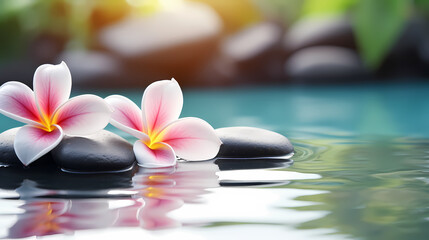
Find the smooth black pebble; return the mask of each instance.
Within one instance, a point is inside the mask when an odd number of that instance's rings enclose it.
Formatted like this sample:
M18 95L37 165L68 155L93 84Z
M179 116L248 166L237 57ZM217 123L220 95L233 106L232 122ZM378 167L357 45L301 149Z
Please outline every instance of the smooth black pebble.
M245 159L254 158L280 158L293 154L294 148L290 141L284 136L275 132L263 129L250 127L228 127L224 128L216 129L216 133L223 143L220 148L217 158L247 158Z
M131 169L135 162L135 158L132 144L121 137L115 134L105 130L101 131L92 135L75 137L66 136L57 147L51 151L52 156L59 167L66 171L75 172L107 172L122 171Z
M286 62L284 68L286 75L294 80L298 80L300 82L312 82L343 81L347 79L360 79L369 74L364 65L357 52L348 48L328 46L319 46L315 47L309 47L295 52Z
M0 165L12 167L25 167L18 158L15 152L14 147L14 142L15 136L18 131L21 128L19 127L7 130L0 134ZM37 160L28 165L28 168L38 167L39 166L54 165L51 155L48 153L43 156Z

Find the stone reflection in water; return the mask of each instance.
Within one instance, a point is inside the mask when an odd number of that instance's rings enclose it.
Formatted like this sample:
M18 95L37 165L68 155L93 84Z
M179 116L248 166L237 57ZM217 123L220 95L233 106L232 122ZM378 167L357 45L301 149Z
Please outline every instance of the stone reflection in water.
M0 176L8 181L0 181L0 189L15 189L24 187L33 187L28 190L36 190L32 192L24 190L22 193L28 197L45 196L43 191L39 190L52 190L50 195L57 193L55 192L61 190L61 192L57 194L67 195L73 192L84 194L92 194L95 190L98 195L102 191L113 189L132 188L132 180L135 170L127 171L129 172L106 174L73 174L60 171L56 166L50 165L45 166L38 166L34 167L30 166L26 168L18 167L0 167ZM27 186L26 182L32 181L32 186Z
M46 196L61 196L61 190L56 191L38 188L36 183L27 179L23 181L22 186L15 190L21 199L28 199L19 208L23 210L23 214L19 214L17 219L9 229L7 238L20 238L34 236L40 236L56 234L70 234L77 230L113 227L140 227L151 230L169 228L181 226L180 222L167 216L169 212L179 208L185 203L194 203L199 201L199 196L208 192L207 188L219 187L218 178L215 173L220 169L212 162L203 162L199 163L180 163L177 168L147 169L139 169L132 179L133 187L122 191L117 197L123 197L125 192L129 194L126 199L105 199L105 194L100 195L101 199L70 199L66 200L42 199L34 199L36 192L42 192ZM85 190L80 195L84 196Z

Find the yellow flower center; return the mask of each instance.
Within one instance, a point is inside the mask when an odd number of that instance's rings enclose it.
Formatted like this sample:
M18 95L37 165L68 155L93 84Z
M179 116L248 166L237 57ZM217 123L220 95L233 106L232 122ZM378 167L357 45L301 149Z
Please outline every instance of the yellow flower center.
M52 231L56 231L60 229L60 227L56 220L59 216L60 215L55 214L52 207L51 203L43 203L42 206L46 204L45 210L44 208L45 211L40 214L37 218L37 222L34 229L39 232L43 233L47 233Z
M163 134L161 133L163 132L153 132L150 134L148 134L149 138L149 141L145 141L144 143L150 148L153 149L154 146L153 145L157 143L161 142Z
M40 128L44 130L44 131L51 132L57 128L53 125L56 124L57 117L55 116L52 118L49 116L45 114L40 114L42 115L40 121L40 123L44 126L40 127Z
M144 196L148 197L149 198L158 198L163 196L164 194L164 190L160 188L150 187L149 187L144 190L146 190L144 194Z

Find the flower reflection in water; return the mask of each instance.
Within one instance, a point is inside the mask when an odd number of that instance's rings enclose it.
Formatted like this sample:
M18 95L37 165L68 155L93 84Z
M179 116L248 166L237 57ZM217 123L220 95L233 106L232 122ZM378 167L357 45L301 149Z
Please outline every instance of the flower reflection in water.
M68 233L68 228L64 224L65 222L64 215L68 210L70 201L39 201L29 201L24 204L21 208L26 212L20 216L14 226L9 229L9 237L16 238L26 237L33 236L39 236L63 233Z
M144 201L145 205L140 208L137 216L141 226L146 229L154 230L181 226L181 223L167 216L169 212L179 208L185 203L195 203L199 201L199 196L209 192L205 189L219 186L218 178L215 172L219 170L217 166L211 163L184 163L179 165L177 169L157 169L151 170L145 169L134 177L134 185L139 191L138 196L141 196L140 201Z
M118 213L116 209L109 209L109 201L92 199L88 200L74 199L76 200L31 200L26 202L21 207L25 212L21 214L16 222L9 230L8 238L20 238L34 236L40 236L56 234L70 234L77 230L103 228L115 225Z
M180 222L168 216L169 212L179 208L185 203L195 203L201 201L199 197L208 192L208 188L219 187L219 182L216 173L220 169L211 162L202 162L200 163L180 163L177 168L145 169L140 168L133 178L133 186L130 190L130 198L120 199L87 199L89 198L64 200L42 199L28 199L20 207L23 211L10 229L7 238L20 238L34 236L40 236L56 234L71 234L76 230L116 227L140 227L150 230L164 229L181 226ZM33 192L39 190L35 185L26 186L26 192ZM25 194L20 192L21 199Z

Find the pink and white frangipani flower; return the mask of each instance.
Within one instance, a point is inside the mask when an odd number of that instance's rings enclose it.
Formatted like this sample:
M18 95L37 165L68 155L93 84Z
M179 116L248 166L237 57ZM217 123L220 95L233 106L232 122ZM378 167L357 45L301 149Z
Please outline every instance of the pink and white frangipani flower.
M91 134L104 128L108 123L112 112L111 109L104 99L94 95L82 95L69 99L70 95L72 82L70 72L66 64L63 62L57 65L45 64L38 67L35 73L33 81L34 92L27 86L23 83L12 81L3 84L0 88L0 113L16 120L27 124L18 130L15 137L14 144L14 149L18 157L23 164L28 165L47 153L59 144L65 134L70 135L80 135Z
M142 103L142 109L139 109L137 105L129 99L119 95L113 95L106 98L106 101L113 107L114 111L111 118L110 123L119 129L128 133L138 138L134 145L134 152L139 165L143 167L151 168L172 166L176 164L176 156L189 161L213 159L218 153L221 143L214 130L208 123L201 119L191 117L179 119L183 104L183 97L181 89L176 80L171 80L163 80L155 82L149 85L143 94Z

